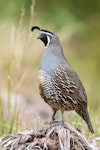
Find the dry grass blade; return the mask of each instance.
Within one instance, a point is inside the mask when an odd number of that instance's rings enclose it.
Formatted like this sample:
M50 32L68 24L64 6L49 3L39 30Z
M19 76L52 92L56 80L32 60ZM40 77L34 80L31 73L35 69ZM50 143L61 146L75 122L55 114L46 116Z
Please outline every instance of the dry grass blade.
M99 150L100 148L100 147L97 147L97 145L95 141L100 140L100 138L94 139L91 140L91 143L84 137L81 133L70 126L66 124L62 125L61 125L57 123L45 123L42 127L34 130L25 131L17 134L11 135L6 136L1 138L0 141L0 149L5 150L33 150L31 149L38 150Z
M58 128L57 126L57 131L59 139L59 143L61 148L61 150L70 150L70 132L68 129L66 133L66 129L61 126L59 126Z

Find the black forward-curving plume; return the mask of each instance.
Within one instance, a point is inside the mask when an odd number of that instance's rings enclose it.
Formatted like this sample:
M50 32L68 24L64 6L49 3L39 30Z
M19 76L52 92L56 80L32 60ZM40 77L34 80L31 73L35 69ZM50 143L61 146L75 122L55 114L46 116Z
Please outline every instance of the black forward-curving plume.
M31 31L34 31L35 29L42 30L37 26L33 26L31 29Z

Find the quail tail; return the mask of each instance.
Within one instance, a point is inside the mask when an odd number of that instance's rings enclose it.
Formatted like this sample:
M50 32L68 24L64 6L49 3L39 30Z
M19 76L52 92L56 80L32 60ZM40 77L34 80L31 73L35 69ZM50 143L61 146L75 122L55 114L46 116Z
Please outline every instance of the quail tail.
M94 132L90 119L89 114L87 109L86 107L85 114L85 118L84 118L86 122L91 133L93 134Z
M83 108L80 112L78 109L76 111L86 122L91 133L93 134L94 132L90 119L89 114L87 108L84 108L84 111Z

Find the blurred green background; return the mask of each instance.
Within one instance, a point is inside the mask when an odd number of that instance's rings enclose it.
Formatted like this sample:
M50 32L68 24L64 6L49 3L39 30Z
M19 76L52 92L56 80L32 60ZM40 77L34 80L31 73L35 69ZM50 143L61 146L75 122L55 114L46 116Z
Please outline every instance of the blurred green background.
M16 131L20 128L23 129L31 126L32 128L33 123L31 117L35 118L33 112L28 113L28 110L35 109L35 113L39 115L43 120L50 118L51 114L51 110L48 106L44 104L39 95L38 86L38 70L40 61L43 51L44 46L41 42L36 39L39 33L40 32L36 31L32 34L30 30L32 26L37 25L44 29L48 29L52 31L57 33L59 37L63 47L65 56L68 60L71 65L76 71L79 75L84 85L87 92L88 98L88 102L89 110L93 126L96 134L100 133L100 93L99 91L100 87L100 0L64 0L52 1L43 0L45 1L33 0L16 0L18 1L11 0L7 1L5 0L1 0L0 3L0 114L1 121L0 126L0 135L7 134ZM76 126L84 129L84 125L86 125L83 120L83 128L79 120L81 120L79 116L73 117L72 113L68 114L66 112L66 121L70 122ZM25 108L27 112L24 116L27 118L20 117L24 115L22 110L20 113L20 109L17 109L17 100L22 102L21 109L25 102ZM23 100L19 100L19 95L24 96ZM46 112L41 107L41 103L45 106ZM27 108L27 104L30 100L30 106L31 107ZM12 108L13 108L16 113L12 113ZM85 133L89 132L88 131L87 127ZM33 113L33 117L29 115Z

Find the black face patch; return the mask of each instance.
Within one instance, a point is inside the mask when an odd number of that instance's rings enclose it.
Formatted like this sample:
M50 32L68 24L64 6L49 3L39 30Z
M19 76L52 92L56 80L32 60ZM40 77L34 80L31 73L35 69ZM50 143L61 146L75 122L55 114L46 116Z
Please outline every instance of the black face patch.
M47 35L48 34L42 33L42 34L40 34L40 36L37 38L42 40L46 48L47 45L49 41L48 41L48 37L51 39L52 37L50 35ZM49 36L47 37L47 36Z
M47 36L48 35L43 34L42 38L41 39L44 43L45 46L47 46L48 41Z

